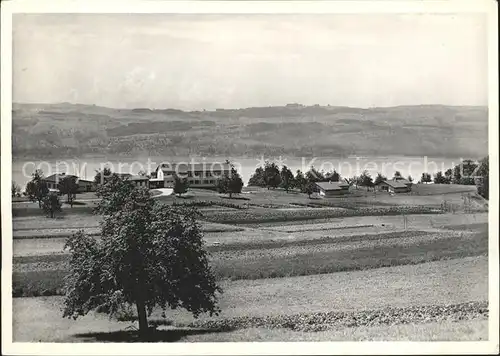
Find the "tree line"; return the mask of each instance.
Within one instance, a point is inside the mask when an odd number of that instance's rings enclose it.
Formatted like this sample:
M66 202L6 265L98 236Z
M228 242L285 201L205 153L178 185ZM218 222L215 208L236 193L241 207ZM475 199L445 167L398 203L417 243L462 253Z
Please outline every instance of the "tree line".
M299 190L300 192L308 194L309 197L318 190L316 183L321 182L344 182L356 188L361 187L368 189L374 189L375 186L388 178L379 173L374 179L366 169L360 175L342 179L341 175L335 170L327 172L319 171L313 166L304 174L301 170L297 170L295 174L284 164L281 168L274 162L266 161L264 166L257 167L254 173L250 178L248 184L250 186L266 187L269 189L283 188L287 193L291 190ZM401 173L397 171L393 177L402 177ZM410 175L407 180L414 181Z
M489 198L489 155L477 163L471 160L465 160L461 163L449 169L444 172L440 171L436 172L433 177L429 173L423 172L420 181L422 183L448 184L471 185L476 185L480 195L487 199Z
M38 169L32 173L30 181L26 185L24 194L31 202L38 202L39 208L46 212L49 217L54 218L56 213L62 211L62 205L57 192L51 191L48 187L42 170ZM67 202L72 207L78 191L77 177L73 176L65 176L60 179L58 183L58 188L60 195L67 195ZM20 197L21 195L19 186L14 182L12 182L12 197Z

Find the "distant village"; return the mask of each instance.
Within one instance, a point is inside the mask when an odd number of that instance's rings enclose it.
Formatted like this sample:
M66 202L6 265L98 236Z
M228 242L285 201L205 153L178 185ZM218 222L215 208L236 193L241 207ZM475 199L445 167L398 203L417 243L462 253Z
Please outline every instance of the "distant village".
M216 189L220 178L231 173L231 166L228 162L222 163L214 162L209 163L167 164L161 164L152 172L148 175L145 173L135 175L128 173L114 173L120 178L131 182L138 187L146 187L150 189L174 188L176 177L184 180L189 187L203 189ZM62 181L69 178L73 180L76 184L76 193L93 192L97 189L98 182L84 179L74 175L63 173L49 175L41 179L46 185L49 192L60 193L60 186ZM348 179L340 179L339 175L336 182L335 179L317 179L322 181L312 182L311 193L316 193L321 196L326 197L344 195L349 193L349 187L354 183ZM378 179L372 186L373 189L393 194L398 193L406 193L410 192L413 184L410 180L398 175L390 179ZM282 173L277 170L278 175Z

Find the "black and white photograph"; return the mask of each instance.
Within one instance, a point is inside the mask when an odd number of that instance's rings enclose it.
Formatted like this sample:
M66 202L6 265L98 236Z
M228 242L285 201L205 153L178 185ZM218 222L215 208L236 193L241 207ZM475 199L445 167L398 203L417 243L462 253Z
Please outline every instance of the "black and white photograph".
M196 354L317 353L347 353L346 342L361 353L437 353L498 353L498 95L498 29L496 1L436 2L364 2L210 2L137 1L123 4L107 1L86 8L83 1L22 8L15 1L2 3L2 334L8 344L3 352L39 354L85 354L162 353ZM420 347L391 348L395 341L417 342Z

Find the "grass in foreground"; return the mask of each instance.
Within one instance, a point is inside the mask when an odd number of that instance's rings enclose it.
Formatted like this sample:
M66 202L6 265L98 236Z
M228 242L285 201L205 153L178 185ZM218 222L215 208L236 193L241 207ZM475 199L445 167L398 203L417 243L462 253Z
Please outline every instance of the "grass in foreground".
M371 270L347 272L322 275L247 281L221 282L224 292L220 300L220 306L223 312L219 317L200 316L199 321L208 320L232 319L248 316L264 318L268 316L323 313L347 313L365 310L376 310L390 308L406 308L423 305L448 305L487 300L488 288L487 259L482 257L434 262L411 266L402 266ZM126 329L132 323L110 320L106 315L92 313L76 321L61 318L62 297L40 297L36 298L14 298L13 303L13 329L14 341L67 341L76 335L92 332L104 333ZM175 325L188 325L195 321L190 313L180 310L167 311L167 318ZM383 340L385 336L384 331L394 327L375 326L371 335ZM160 310L154 310L151 320L162 319ZM275 329L276 335L284 333L297 334L297 332ZM205 341L217 341L218 337L224 338L223 334L219 333L214 338ZM238 331L238 335L245 335L247 329ZM349 328L344 339L349 341ZM458 337L452 331L450 337ZM316 332L303 334L310 336ZM405 337L397 334L393 337ZM244 341L258 340L250 338ZM335 332L330 330L323 333Z
M392 308L405 308L422 305L445 305L460 304L471 301L486 301L488 294L487 258L482 257L428 263L412 266L401 266L372 270L337 273L332 274L248 281L221 282L224 292L220 300L220 306L223 312L219 317L211 318L207 315L201 315L199 321L210 320L230 319L248 316L265 318L284 314L291 315L303 313L309 314L335 312L335 313ZM13 298L13 333L15 341L56 341L67 340L77 334L123 330L132 323L110 320L106 315L92 313L76 321L61 318L62 297L39 297L35 298ZM177 325L187 325L195 321L190 313L182 310L167 311L167 318ZM163 320L160 310L154 310L151 320ZM377 334L383 339L384 334ZM283 332L276 329L277 334Z
M484 321L488 319L488 313L487 302L471 302L453 305L414 306L407 308L393 308L352 312L303 313L294 315L282 315L263 317L244 317L196 322L185 325L177 324L173 328L171 320L166 320L165 324L159 323L152 327L149 337L146 341L154 342L163 341L175 341L174 335L183 336L212 334L211 336L218 339L217 335L238 330L277 330L281 335L289 330L314 337L315 333L333 330L337 331L342 330L346 333L351 329L384 327L385 326L393 327L397 325L414 325L436 323L447 325L454 323L468 321ZM138 341L136 332L117 331L119 332L108 332L86 333L74 335L78 338L85 338L89 341L119 341L123 342ZM379 331L378 337L383 339L385 335ZM250 338L244 341L256 341ZM163 325L170 326L166 330Z

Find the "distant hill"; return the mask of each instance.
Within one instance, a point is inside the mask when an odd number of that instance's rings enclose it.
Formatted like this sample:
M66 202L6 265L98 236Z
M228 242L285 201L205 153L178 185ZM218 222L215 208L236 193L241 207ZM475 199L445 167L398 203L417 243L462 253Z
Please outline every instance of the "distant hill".
M214 111L195 111L189 112L173 109L117 109L88 105L64 103L58 104L24 104L14 103L13 108L13 157L36 158L55 158L87 154L160 155L202 155L243 156L253 157L262 155L311 156L325 156L338 157L350 155L381 156L391 155L480 158L488 153L488 112L486 107L464 107L435 105L405 106L363 109L346 107L294 105L237 109L218 109Z

